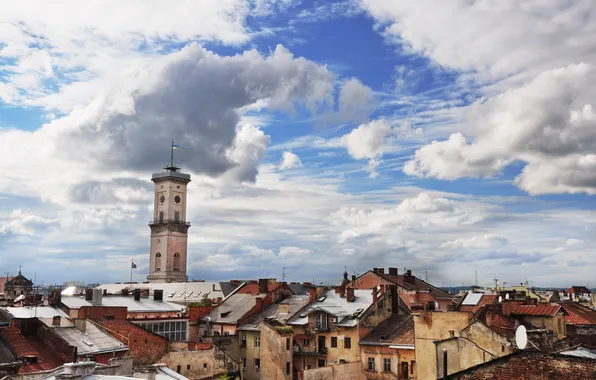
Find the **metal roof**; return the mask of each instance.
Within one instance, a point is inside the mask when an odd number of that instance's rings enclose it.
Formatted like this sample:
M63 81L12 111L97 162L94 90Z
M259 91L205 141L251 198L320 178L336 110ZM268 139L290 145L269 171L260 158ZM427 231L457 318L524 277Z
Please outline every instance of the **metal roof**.
M97 289L107 290L108 294L122 294L122 289L128 289L130 293L134 289L148 290L151 297L155 290L163 290L164 300L172 302L200 302L206 294L209 299L223 298L223 299L235 289L234 285L228 282L216 282L199 282L177 283L153 283L131 284L104 284L97 287Z
M308 322L308 314L317 311L322 311L332 315L338 318L337 326L352 327L357 325L357 319L365 311L373 304L372 293L370 289L363 290L355 289L354 294L355 298L353 302L347 302L346 298L343 298L333 290L326 291L320 301L312 302L297 316L291 319L288 323L295 325L306 325ZM355 314L356 318L352 318Z
M101 330L90 321L86 321L85 333L73 326L69 327L54 327L52 331L73 346L78 347L78 355L95 354L109 352L129 350L127 346Z
M211 323L235 323L247 313L251 308L255 306L257 296L250 294L237 293L232 295L223 303L212 311L206 316L203 319L212 321Z
M136 301L132 295L126 296L116 295L118 296L106 296L102 296L102 306L115 307L127 307L128 312L184 312L184 307L167 301L156 301L150 297L141 297L139 301ZM76 296L70 297L62 297L61 302L70 309L77 309L84 306L92 306L91 302L86 301L84 297Z
M561 355L580 357L592 359L596 359L596 351L587 349L588 348L581 347L576 348L578 349L565 351L560 352Z
M484 294L480 293L468 293L462 302L461 305L468 306L474 306L478 304L482 298Z
M307 305L310 301L310 296L302 295L293 295L276 304L273 304L268 307L262 312L251 318L244 324L237 329L239 330L260 331L260 325L263 320L271 318L278 321L286 322ZM289 305L289 313L283 313L279 311L283 309L282 305Z
M23 319L32 318L53 318L54 316L58 316L68 318L68 315L59 309L51 307L46 306L38 307L31 307L27 306L25 307L6 307L0 309L9 315L13 318Z

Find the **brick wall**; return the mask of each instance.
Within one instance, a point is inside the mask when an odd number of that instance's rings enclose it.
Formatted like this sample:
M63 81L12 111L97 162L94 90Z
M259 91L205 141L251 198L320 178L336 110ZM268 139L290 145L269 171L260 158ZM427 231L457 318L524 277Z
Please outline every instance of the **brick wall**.
M567 324L567 333L569 341L570 346L578 345L579 344L583 344L593 349L596 348L596 325L575 325Z
M113 317L114 320L127 320L127 307L118 307L96 306L84 306L79 309L78 318L84 318L89 319L93 321L98 321L106 318Z
M135 365L146 365L153 364L167 353L168 343L167 339L144 329L128 321L110 320L103 320L98 322L107 329L107 332L122 342L128 345L130 355L133 356Z
M576 357L551 354L544 354L539 352L521 351L511 355L497 359L487 363L450 375L449 378L453 380L462 380L466 379L483 380L507 380L511 379L524 380L543 380L558 379L575 380L596 379L596 360Z
M210 313L214 308L213 306L189 306L187 309L187 315L190 322L194 322L198 321L203 317Z

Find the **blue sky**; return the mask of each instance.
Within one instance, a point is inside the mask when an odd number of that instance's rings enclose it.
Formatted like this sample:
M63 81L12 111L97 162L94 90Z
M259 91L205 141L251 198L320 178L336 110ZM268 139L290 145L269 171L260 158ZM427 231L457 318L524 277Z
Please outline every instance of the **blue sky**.
M68 0L53 6L0 7L0 163L4 175L0 180L0 271L14 273L21 264L27 274L47 283L75 279L90 282L127 281L131 258L137 263L136 280L142 280L148 271L149 228L152 197L151 174L167 161L170 139L181 145L176 161L194 177L189 190L189 273L191 278L220 279L278 276L286 266L291 281L336 282L344 270L357 274L373 267L406 267L440 285L471 284L476 266L482 284L490 285L495 277L512 284L528 280L539 286L590 285L596 258L596 117L593 110L596 44L586 31L596 29L596 14L580 1L528 5L421 0L412 3L371 0L340 2L252 0L182 2L176 9L164 3L131 2L110 7L92 1L86 8Z

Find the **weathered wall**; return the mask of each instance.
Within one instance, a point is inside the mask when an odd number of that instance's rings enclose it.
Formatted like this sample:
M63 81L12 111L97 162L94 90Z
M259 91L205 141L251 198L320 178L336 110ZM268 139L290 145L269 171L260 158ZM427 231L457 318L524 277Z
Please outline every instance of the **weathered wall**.
M183 351L170 352L160 359L160 362L166 364L168 368L178 372L182 375L190 379L201 379L208 378L222 374L224 371L219 365L215 357L214 349L209 350Z
M77 318L84 318L89 319L93 321L98 321L107 317L113 317L114 320L127 320L127 307L115 307L93 306L83 306L78 310L78 314Z
M360 363L339 364L315 369L304 370L302 374L302 379L305 380L364 380L366 379L361 370Z
M568 356L543 354L539 352L520 351L516 353L452 375L448 378L452 380L508 380L512 379L521 380L545 380L558 379L575 380L596 379L596 360Z
M292 380L293 368L293 353L292 349L293 333L281 334L265 323L261 323L261 348L260 352L261 358L261 378L265 379L288 380ZM287 367L289 362L289 369Z
M103 320L99 322L106 330L111 335L123 343L127 344L129 348L129 354L134 357L134 365L147 365L156 363L162 357L167 353L168 343L167 339L144 329L128 321L113 321Z
M417 373L418 379L429 379L437 377L437 361L434 341L448 339L450 336L449 330L455 331L455 335L459 337L459 332L467 326L472 314L467 312L425 312L418 314L414 314L415 332L415 350Z
M415 350L393 349L386 346L365 346L360 346L361 352L361 368L366 379L375 380L406 379L416 379L415 362ZM391 372L384 372L384 358L391 358ZM375 371L368 371L368 358L375 358ZM402 370L402 363L407 363L407 375Z
M543 328L547 330L552 331L557 335L557 339L562 339L566 336L564 314L560 313L553 317L537 316L524 316L522 317L524 321L531 323L539 328Z
M596 325L566 325L566 331L568 335L569 339L570 346L578 345L579 344L583 344L593 349L596 348Z
M242 369L244 375L244 379L249 380L256 380L260 378L260 369L257 371L254 365L254 358L260 358L261 347L255 347L255 338L260 336L260 332L252 331L241 331L239 333L240 337L246 336L246 347L240 347L241 353L241 357L245 358L246 364Z

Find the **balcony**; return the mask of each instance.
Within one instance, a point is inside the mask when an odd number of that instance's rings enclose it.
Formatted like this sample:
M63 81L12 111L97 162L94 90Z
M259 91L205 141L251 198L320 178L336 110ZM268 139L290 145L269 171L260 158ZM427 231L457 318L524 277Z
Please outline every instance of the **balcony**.
M190 227L191 223L189 222L172 219L165 219L161 220L157 220L149 221L148 224L150 226L161 224L171 224L184 225Z
M294 355L303 356L317 356L326 355L327 353L327 349L326 347L318 349L316 348L312 348L308 347L306 348L299 346L294 346L293 353L294 351Z

